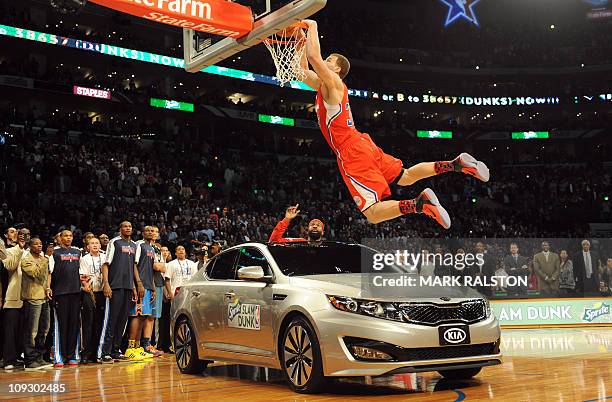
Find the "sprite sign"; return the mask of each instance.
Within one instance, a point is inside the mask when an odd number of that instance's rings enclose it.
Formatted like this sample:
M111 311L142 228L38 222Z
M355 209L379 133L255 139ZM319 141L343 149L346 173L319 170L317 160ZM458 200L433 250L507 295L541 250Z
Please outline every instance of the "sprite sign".
M181 102L172 100L159 99L155 98L150 98L150 106L173 110L177 110L189 112L194 112L194 104L185 102Z
M512 132L512 139L520 140L537 139L547 139L551 138L549 132L545 131L526 131L522 132Z
M259 122L263 122L272 124L290 126L295 126L295 120L292 118L277 116L267 115L263 114L259 114L258 118Z
M425 138L434 139L438 138L443 139L452 139L453 135L451 131L423 130L418 130L417 133L417 137L420 138Z
M602 299L559 299L553 300L549 299L541 300L536 299L514 300L497 300L491 301L491 307L499 321L501 325L522 325L526 326L588 324L596 325L601 324L612 325L612 301L608 298Z

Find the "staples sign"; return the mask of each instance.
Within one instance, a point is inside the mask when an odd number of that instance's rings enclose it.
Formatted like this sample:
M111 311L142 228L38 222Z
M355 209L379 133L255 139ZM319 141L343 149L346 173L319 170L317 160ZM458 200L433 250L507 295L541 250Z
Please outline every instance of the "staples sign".
M73 94L81 96L85 96L97 98L102 99L111 99L111 92L109 91L99 89L76 86L73 86Z

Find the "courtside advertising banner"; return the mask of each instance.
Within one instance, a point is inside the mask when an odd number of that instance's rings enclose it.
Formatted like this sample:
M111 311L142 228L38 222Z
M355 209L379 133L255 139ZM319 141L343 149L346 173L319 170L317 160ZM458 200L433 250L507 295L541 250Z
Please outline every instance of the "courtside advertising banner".
M218 35L236 38L244 36L253 29L253 16L250 8L236 3L224 0L90 0L93 2L106 7L149 20L182 28L186 28Z
M502 326L527 326L550 325L592 325L605 324L612 325L612 298L600 298L596 299L571 299L539 300L535 299L515 301L505 301L497 300L491 302L491 308Z

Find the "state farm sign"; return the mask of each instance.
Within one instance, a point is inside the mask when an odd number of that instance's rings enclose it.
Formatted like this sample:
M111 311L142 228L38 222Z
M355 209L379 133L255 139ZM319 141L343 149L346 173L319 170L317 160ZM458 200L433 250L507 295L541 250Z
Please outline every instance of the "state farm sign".
M92 97L102 99L111 99L111 92L109 91L99 89L76 86L73 86L73 94L77 95L84 96Z
M90 0L91 2L126 13L154 21L182 28L187 28L212 34L236 38L246 35L252 30L254 22L251 8L225 0Z

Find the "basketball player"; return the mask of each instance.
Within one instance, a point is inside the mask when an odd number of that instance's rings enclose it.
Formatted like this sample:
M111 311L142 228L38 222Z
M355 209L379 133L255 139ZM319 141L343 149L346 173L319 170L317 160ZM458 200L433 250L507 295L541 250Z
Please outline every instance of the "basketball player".
M402 161L385 153L376 146L368 134L363 134L356 130L349 103L347 86L342 82L350 70L350 63L344 56L334 53L322 60L317 23L312 20L303 20L308 26L306 37L306 51L301 63L306 75L304 83L317 91L316 108L320 127L326 140L336 155L342 177L358 207L370 222L374 224L393 219L406 214L422 213L434 219L447 230L450 226L451 221L448 213L440 204L436 195L431 189L427 188L415 199L398 201L392 200L382 201L391 195L389 184L408 186L422 179L447 172L460 172L471 175L486 183L489 179L489 171L486 165L465 152L453 160L447 161L420 163L407 169L403 168ZM309 69L309 62L314 71Z

